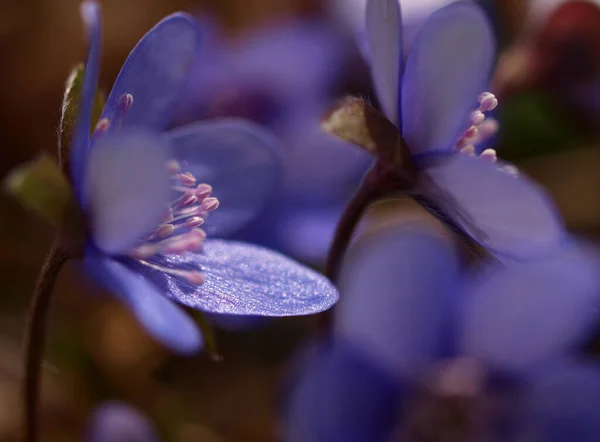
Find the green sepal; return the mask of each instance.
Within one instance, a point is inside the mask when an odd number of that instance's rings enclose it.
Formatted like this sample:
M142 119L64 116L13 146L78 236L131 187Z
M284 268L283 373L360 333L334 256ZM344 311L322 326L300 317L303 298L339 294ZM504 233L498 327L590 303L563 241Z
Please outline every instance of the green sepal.
M199 326L204 338L205 344L205 350L210 359L216 362L220 362L224 358L220 354L217 347L217 343L215 333L213 328L203 313L198 311L194 311L194 316Z
M62 111L58 135L59 147L59 160L61 168L66 175L70 175L69 163L70 155L70 146L74 127L77 122L78 110L81 98L84 75L84 64L78 64L71 72L65 84L65 88L62 105ZM94 101L90 125L90 136L93 135L95 127L101 116L106 100L106 96L101 90L97 90Z
M5 179L3 183L4 189L26 207L34 211L57 228L62 226L68 209L73 202L73 195L71 185L53 158L45 153L24 165L13 170Z
M391 170L395 170L404 174L413 175L413 169L410 152L397 127L381 113L364 100L351 97L347 97L338 102L321 121L322 130L343 140L359 147L377 158L379 162Z

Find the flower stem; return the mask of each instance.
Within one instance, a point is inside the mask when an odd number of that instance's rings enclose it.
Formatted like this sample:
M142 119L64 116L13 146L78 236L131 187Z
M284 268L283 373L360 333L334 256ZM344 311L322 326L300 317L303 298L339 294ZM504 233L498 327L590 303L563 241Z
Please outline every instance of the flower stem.
M347 205L337 225L332 244L330 248L325 262L324 273L331 281L336 282L341 262L350 242L351 238L358 223L367 206L379 196L379 189L376 170L374 166L369 171L363 180L359 188Z
M55 240L49 252L38 278L31 302L30 307L25 337L25 375L23 383L23 399L25 424L24 428L25 434L24 442L36 442L38 438L38 407L40 391L41 365L45 342L45 331L51 295L60 270L63 265L69 258L69 254L62 249L58 240Z

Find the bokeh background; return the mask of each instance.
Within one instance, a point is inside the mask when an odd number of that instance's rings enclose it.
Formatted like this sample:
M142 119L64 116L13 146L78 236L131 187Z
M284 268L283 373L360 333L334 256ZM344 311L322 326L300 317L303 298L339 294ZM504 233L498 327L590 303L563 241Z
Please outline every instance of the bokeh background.
M193 358L177 358L148 338L123 308L85 281L75 265L69 265L60 277L53 303L44 371L43 401L44 442L80 440L89 410L105 399L123 399L139 406L152 417L165 441L264 442L279 440L278 405L296 349L314 333L316 318L296 318L260 322L242 332L226 326L216 329L220 362L204 354ZM511 160L545 186L554 197L570 229L598 242L600 236L600 13L591 13L579 4L553 15L560 0L488 0L484 2L502 43L492 89L502 101L496 116L502 125L497 142L499 156ZM71 68L85 57L85 45L78 10L79 0L4 0L0 1L0 175L41 151L56 152L56 134L65 79ZM372 98L367 71L354 46L353 27L362 1L345 0L101 0L104 13L104 44L100 84L108 91L129 51L146 31L167 14L181 9L215 21L228 39L243 39L246 32L293 19L326 21L343 39L339 81L331 86L331 97L351 93ZM2 193L0 197L0 442L19 441L20 412L18 390L21 374L21 346L28 300L39 268L52 239L52 229ZM414 4L414 14L404 16L415 26L442 1L402 0L405 5Z

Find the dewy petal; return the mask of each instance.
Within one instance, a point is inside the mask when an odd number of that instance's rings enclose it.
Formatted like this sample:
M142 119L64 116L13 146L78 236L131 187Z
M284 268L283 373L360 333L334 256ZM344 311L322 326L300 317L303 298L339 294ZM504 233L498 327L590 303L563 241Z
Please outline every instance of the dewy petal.
M157 264L163 266L200 270L206 281L200 285L192 285L185 281L154 270L141 268L140 270L169 296L185 305L208 312L241 315L276 316L307 315L323 311L331 307L338 299L337 290L325 277L278 253L254 245L231 241L209 240L204 244L201 252L175 256L160 256L152 259Z
M402 66L402 28L399 0L369 0L366 6L366 28L372 78L376 92L384 114L395 124L399 125L399 110L400 92L399 88Z
M428 169L428 173L436 185L438 189L429 189L430 194L463 229L482 245L492 252L509 258L522 259L540 256L554 248L563 236L563 226L560 218L550 199L542 188L521 174L516 177L500 169L498 163L494 164L478 158L457 153L435 167Z
M403 137L414 154L438 150L447 150L451 148L465 128L469 111L475 106L478 95L485 90L494 58L495 45L492 31L483 11L473 2L458 2L449 5L435 12L427 21L421 30L412 47L407 59L402 86L401 106Z
M598 258L580 245L569 244L558 254L539 262L496 264L491 266L473 281L465 299L462 321L459 325L459 346L461 351L499 369L522 372L545 363L586 338L593 328L600 305L600 265Z
M169 179L166 164L168 157L168 145L163 138L142 132L124 132L117 135L105 135L90 153L84 185L84 189L87 201L87 212L95 244L106 253L117 253L126 251L158 225L166 209L170 193Z
M159 440L155 429L147 416L140 411L124 403L115 401L111 401L103 403L94 410L87 427L85 442L158 442Z
M202 337L195 323L183 310L162 294L154 285L138 272L133 271L117 261L93 252L88 252L85 261L86 267L93 278L100 284L105 287L125 303L148 333L164 345L179 353L188 354L199 350L202 344Z
M427 231L419 232L404 225L358 242L350 251L343 266L340 277L340 291L343 301L336 310L336 333L344 336L361 348L389 372L397 376L409 377L421 371L439 357L443 347L443 338L450 320L451 300L458 274L458 257L453 248L447 240Z
M98 83L98 74L100 63L101 41L101 18L100 7L95 1L85 0L81 5L81 14L86 30L89 41L88 52L80 101L78 109L78 117L71 142L71 175L77 195L81 200L81 189L90 141L90 132L91 116Z
M600 440L600 366L595 362L566 361L552 364L533 378L531 389L526 396L523 433L528 436L527 440L538 442L595 442Z
M284 441L289 442L369 442L385 440L395 422L397 416L399 396L399 385L395 379L389 377L356 348L339 339L331 343L322 343L309 357L289 395L288 403L285 409L284 426Z
M196 177L198 183L206 183L212 186L214 190L213 195L220 200L220 208L211 214L203 228L211 236L226 236L234 232L259 214L276 192L281 178L281 166L279 141L267 131L256 124L236 119L223 119L197 123L171 131L168 135L174 156L178 161L187 163L186 169Z
M189 78L194 57L200 38L198 25L188 14L176 13L162 20L141 39L126 60L108 98L102 117L111 120L109 131L125 127L143 127L159 131L165 129L171 124L175 107L183 89ZM125 94L133 95L133 105L125 112L121 109L121 97Z

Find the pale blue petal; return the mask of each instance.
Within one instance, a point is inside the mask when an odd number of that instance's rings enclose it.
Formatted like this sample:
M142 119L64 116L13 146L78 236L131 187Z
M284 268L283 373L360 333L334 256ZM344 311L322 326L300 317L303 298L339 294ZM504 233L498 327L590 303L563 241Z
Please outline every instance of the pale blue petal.
M232 241L208 240L200 253L190 253L179 256L160 256L152 259L158 265L183 269L201 270L206 282L198 286L160 272L151 270L145 271L145 275L170 297L188 306L212 313L264 316L277 316L306 315L321 312L331 307L338 300L338 293L334 286L323 276L278 253L254 245Z
M300 368L301 372L290 393L284 419L284 441L289 442L376 442L385 440L397 418L400 388L396 379L382 371L357 349L342 340L337 340L331 343L323 343L309 356L310 360L305 366Z
M162 139L149 133L139 132L126 132L107 136L101 138L94 149L90 152L84 186L87 203L87 213L94 243L106 253L118 253L126 251L157 227L166 210L170 193L170 186L166 163L168 159L168 144Z
M300 260L318 265L323 264L333 238L337 224L340 219L343 209L340 204L332 207L297 207L296 210L290 209L280 216L274 228L275 241L280 249Z
M457 280L459 263L457 253L450 242L431 233L400 225L396 229L380 232L355 244L347 256L340 275L340 291L341 301L336 311L336 332L359 346L385 369L397 376L409 377L421 371L439 357L444 343L443 339L451 318L451 301Z
M101 14L99 5L95 1L87 0L81 4L81 14L89 40L88 53L80 101L78 109L78 116L71 141L70 162L70 172L77 196L81 200L82 184L90 141L90 132L91 116L97 88L101 48Z
M181 162L186 162L185 170L189 171L196 177L198 182L210 184L214 190L213 195L220 200L220 207L209 216L203 228L212 236L226 236L234 232L257 216L264 209L276 192L281 178L281 164L279 154L281 148L277 139L267 131L256 124L236 119L222 119L202 122L179 128L168 133L174 157Z
M159 438L154 427L147 416L140 410L138 410L124 403L115 401L111 401L103 403L93 411L87 430L85 442L158 442Z
M437 11L429 18L419 33L408 55L402 86L402 130L404 138L412 152L416 154L438 150L449 150L459 138L460 134L466 128L468 113L475 108L478 95L485 90L494 59L495 45L491 27L480 7L471 2L456 2Z
M142 127L158 131L165 130L172 122L177 101L187 83L196 51L200 43L199 26L188 14L176 13L165 18L147 33L138 43L125 62L108 98L102 117L111 120L109 131L117 130L122 127ZM120 101L123 94L132 94L134 101L130 109L124 114L121 109Z
M277 22L272 26L264 27L247 34L236 45L232 45L228 54L230 65L239 85L243 87L266 91L284 100L290 99L305 100L309 97L314 99L327 93L327 88L333 84L340 74L344 53L343 38L325 22L314 20L291 20L286 22Z
M384 114L395 124L399 125L400 80L403 60L402 51L402 27L400 9L398 0L369 0L366 6L366 27L371 73L375 89Z
M596 256L580 246L571 244L560 253L538 262L498 264L492 265L473 281L465 301L462 321L459 328L459 344L461 351L499 369L523 372L531 367L540 366L585 339L591 331L597 318L600 305L600 264Z
M493 164L485 160L456 153L435 167L428 169L428 173L439 189L423 190L430 193L445 210L471 236L490 251L509 258L522 259L541 256L555 248L564 235L562 221L551 200L542 188L522 174L516 177L500 169L502 164Z
M324 132L320 127L320 120L326 109L333 103L313 103L303 107L296 106L275 128L284 145L283 162L285 171L282 191L288 199L301 204L316 206L335 203L342 204L355 192L361 179L373 162L373 155L349 143L337 139Z
M198 351L202 344L202 337L193 320L179 307L161 293L155 285L141 274L129 268L117 261L89 251L85 261L86 267L93 278L100 284L120 299L130 310L147 332L158 341L176 352L186 354Z
M595 442L600 440L600 365L596 362L584 362L569 361L561 363L554 363L535 375L531 388L526 397L526 413L524 417L524 432L528 437L527 441L538 442Z

